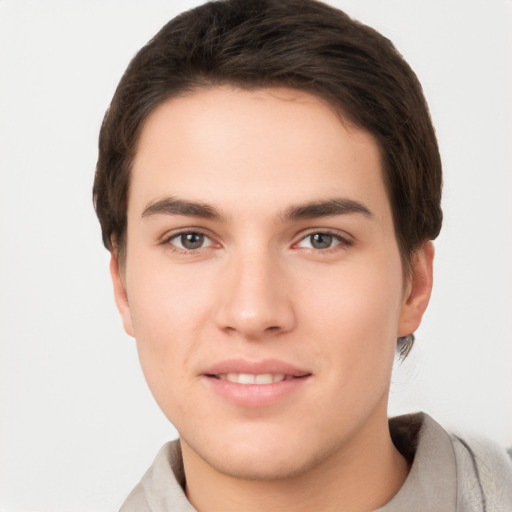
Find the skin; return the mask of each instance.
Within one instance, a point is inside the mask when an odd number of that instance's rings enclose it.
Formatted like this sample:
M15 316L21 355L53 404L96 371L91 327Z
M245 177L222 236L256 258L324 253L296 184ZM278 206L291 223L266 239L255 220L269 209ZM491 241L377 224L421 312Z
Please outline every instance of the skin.
M387 403L396 338L416 331L428 302L432 284L433 247L429 241L412 256L412 277L405 282L388 197L384 186L379 148L371 135L341 120L327 104L315 96L284 88L247 91L229 87L213 87L165 102L151 114L141 134L133 166L128 205L127 251L122 273L114 255L110 264L116 300L127 334L135 337L144 374L158 404L180 433L189 499L199 511L261 510L373 510L390 500L407 477L408 465L391 443L387 419ZM219 394L204 373L212 364L234 357L247 362L277 359L309 372L292 392L268 404L246 406L233 403ZM350 209L316 217L286 216L296 206L334 199L360 204L370 213ZM169 198L208 205L220 217L197 216L164 202ZM193 251L183 247L182 230L204 234L203 244ZM324 249L313 244L312 233L332 234Z

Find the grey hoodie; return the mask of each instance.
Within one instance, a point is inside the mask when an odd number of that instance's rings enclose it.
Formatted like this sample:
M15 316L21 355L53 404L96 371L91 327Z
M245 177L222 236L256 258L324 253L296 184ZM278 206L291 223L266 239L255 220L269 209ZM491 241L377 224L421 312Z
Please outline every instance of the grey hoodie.
M506 451L489 442L481 440L465 440L457 436L448 434L442 427L426 414L418 413L390 419L390 430L394 443L404 456L412 461L411 470L405 482L393 499L375 512L512 512L512 460ZM184 492L185 479L179 442L175 440L163 446L152 465L121 507L120 512L197 512L189 502Z

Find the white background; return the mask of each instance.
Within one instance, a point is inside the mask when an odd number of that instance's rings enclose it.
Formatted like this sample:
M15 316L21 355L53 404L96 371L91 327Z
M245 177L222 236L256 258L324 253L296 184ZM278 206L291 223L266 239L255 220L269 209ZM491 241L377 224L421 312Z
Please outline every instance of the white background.
M99 227L92 208L91 193L99 125L116 85L130 58L170 17L198 1L57 1L0 0L0 230L1 426L0 511L97 512L116 510L153 458L161 444L175 435L148 392L139 367L134 342L124 334L113 303L108 273L108 255L101 245ZM393 377L390 414L423 409L449 427L483 433L501 443L512 445L512 101L512 2L508 0L349 0L332 2L391 38L418 74L430 104L444 162L444 230L438 240L434 295L412 354Z

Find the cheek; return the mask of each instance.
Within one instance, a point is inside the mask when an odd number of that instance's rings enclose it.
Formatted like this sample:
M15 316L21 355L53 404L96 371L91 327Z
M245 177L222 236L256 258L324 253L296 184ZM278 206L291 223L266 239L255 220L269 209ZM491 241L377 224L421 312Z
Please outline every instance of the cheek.
M383 336L396 326L400 311L402 296L401 266L389 262L369 261L346 268L328 269L322 273L317 272L312 280L303 286L300 295L305 303L305 310L320 318L324 317L324 322L318 322L319 329L333 324L343 328L340 334L351 330L354 336L360 338L364 332L374 329ZM359 331L361 336L356 336Z
M318 356L327 361L326 356L336 358L336 362L342 373L341 377L348 381L361 380L353 376L375 375L375 372L388 374L393 361L397 328L402 296L401 285L401 267L396 265L377 265L376 263L334 273L324 279L316 279L316 286L301 294L305 299L303 303L303 317L308 319L308 338L316 341L312 344Z
M170 388L176 387L185 377L184 371L191 357L197 349L200 339L204 338L205 321L209 316L209 305L211 305L211 290L205 285L208 281L202 275L184 270L172 273L170 267L151 265L144 266L141 261L141 265L134 265L128 289L130 308L141 365L149 385L158 401L158 395L168 393Z
M171 345L171 340L176 339L176 335L186 335L202 324L198 320L207 313L205 309L211 301L211 289L213 285L212 272L205 266L169 264L164 257L151 258L147 257L133 259L132 268L128 285L128 296L136 335L152 334L150 342L156 344L155 348L163 349Z

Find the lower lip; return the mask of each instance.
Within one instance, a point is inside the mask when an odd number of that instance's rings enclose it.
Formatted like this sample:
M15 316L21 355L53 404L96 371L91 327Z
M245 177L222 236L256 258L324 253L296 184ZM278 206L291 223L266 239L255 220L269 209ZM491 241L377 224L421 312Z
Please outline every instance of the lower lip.
M292 394L298 391L310 380L311 376L300 377L267 384L240 384L208 376L203 376L203 379L210 388L221 397L236 406L250 408L255 408L267 406L280 401Z

